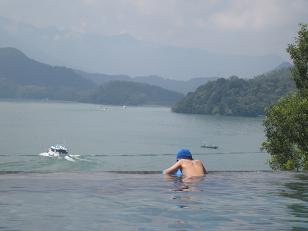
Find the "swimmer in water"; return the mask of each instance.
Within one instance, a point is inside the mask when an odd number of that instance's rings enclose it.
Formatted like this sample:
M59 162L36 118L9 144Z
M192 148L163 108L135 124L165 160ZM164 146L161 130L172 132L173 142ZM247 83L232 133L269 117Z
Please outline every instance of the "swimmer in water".
M173 174L180 169L184 177L188 177L201 176L205 175L207 172L201 160L194 160L189 150L187 149L180 149L177 153L177 161L175 164L168 168L163 171L163 174Z

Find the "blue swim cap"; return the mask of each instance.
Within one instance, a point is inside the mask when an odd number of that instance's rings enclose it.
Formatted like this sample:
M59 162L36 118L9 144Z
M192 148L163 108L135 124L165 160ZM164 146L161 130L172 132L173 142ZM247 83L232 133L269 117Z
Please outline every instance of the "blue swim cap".
M188 159L192 160L193 159L191 153L188 149L183 148L179 150L178 149L177 156L177 160L182 159Z

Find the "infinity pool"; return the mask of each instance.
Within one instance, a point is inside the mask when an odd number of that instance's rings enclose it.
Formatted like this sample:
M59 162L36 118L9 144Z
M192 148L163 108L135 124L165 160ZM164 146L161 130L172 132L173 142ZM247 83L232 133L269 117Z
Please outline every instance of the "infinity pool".
M204 177L199 178L185 179L164 176L154 172L133 172L53 173L14 173L8 174L3 172L0 176L0 230L58 230L185 230L308 230L308 174L301 174L286 172L272 173L274 172L211 172Z

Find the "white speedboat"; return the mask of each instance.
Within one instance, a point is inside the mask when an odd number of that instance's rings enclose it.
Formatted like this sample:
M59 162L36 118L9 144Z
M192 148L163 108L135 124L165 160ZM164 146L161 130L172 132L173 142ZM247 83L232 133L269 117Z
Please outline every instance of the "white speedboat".
M78 157L80 157L80 155L73 155L68 153L68 148L67 148L64 146L57 144L50 147L47 152L41 153L38 155L42 156L54 158L65 159L69 161L75 162L73 161L77 160L82 160Z
M65 147L61 145L56 144L58 145L51 146L48 150L48 153L47 151L48 156L52 156L56 157L69 155L68 154L68 148Z

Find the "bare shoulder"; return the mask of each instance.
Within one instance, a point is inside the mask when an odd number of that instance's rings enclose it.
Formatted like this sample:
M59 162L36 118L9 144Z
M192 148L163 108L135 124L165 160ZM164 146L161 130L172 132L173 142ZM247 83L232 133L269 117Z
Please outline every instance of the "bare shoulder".
M202 164L204 163L200 160L193 160L194 163Z
M177 162L180 162L181 164L186 163L201 164L204 163L200 160L192 160L182 159Z

